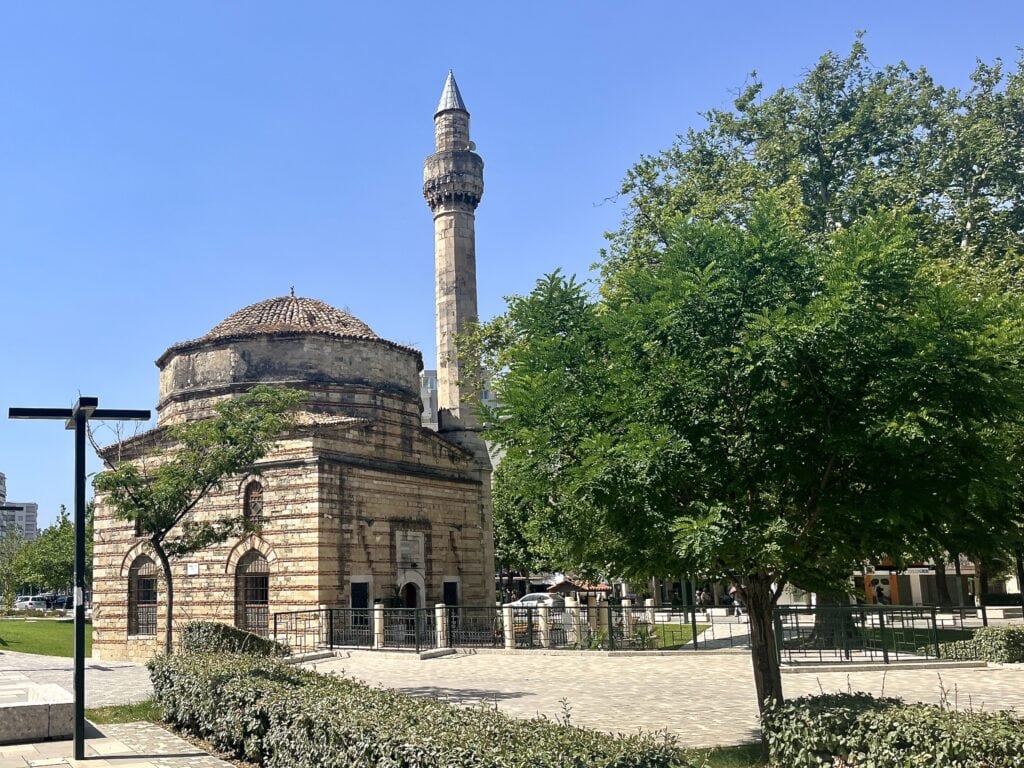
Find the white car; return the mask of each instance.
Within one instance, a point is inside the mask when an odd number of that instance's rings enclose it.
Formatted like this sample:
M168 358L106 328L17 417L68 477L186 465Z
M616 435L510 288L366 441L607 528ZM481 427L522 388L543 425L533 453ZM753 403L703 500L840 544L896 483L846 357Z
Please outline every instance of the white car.
M549 607L564 607L564 600L562 596L545 593L529 593L516 601L505 604L514 607L529 607L536 608L545 605Z
M13 606L15 610L47 610L47 603L45 599L36 595L35 597L26 597L18 598Z

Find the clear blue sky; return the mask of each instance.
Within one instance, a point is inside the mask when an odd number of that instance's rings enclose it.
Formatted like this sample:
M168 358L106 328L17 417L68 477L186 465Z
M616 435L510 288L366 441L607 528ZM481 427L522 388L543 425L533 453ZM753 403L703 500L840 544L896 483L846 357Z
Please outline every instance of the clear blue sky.
M639 156L667 146L709 107L724 106L755 68L769 87L791 84L827 49L845 52L860 28L876 65L903 60L927 68L944 85L964 85L977 58L1015 60L1024 36L1024 5L1009 2L801 3L570 2L493 3L177 2L11 3L0 9L0 409L0 472L6 473L9 500L39 502L41 526L73 501L71 436L57 422L9 422L8 406L69 406L78 394L97 395L105 407L152 408L158 395L155 360L170 344L202 335L226 315L248 304L289 291L347 308L384 337L418 347L434 367L432 222L421 196L422 161L432 150L432 116L448 68L453 68L472 117L473 137L485 162L485 194L477 216L479 297L483 318L501 312L505 295L527 291L538 276L557 267L583 275L622 214L614 196L624 172Z

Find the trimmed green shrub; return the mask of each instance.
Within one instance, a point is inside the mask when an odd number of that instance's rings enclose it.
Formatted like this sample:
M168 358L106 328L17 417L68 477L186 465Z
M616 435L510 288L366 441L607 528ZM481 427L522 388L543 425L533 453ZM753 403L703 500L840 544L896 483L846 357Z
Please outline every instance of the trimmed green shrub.
M668 735L642 734L619 737L545 720L516 720L489 708L463 708L439 700L411 698L389 690L370 687L348 679L323 676L293 668L273 659L219 654L159 657L150 662L155 698L163 707L167 721L231 754L273 768L369 768L379 766L398 768L550 768L692 768Z
M185 624L179 632L179 645L181 653L243 653L260 656L281 657L290 655L291 651L287 645L254 634L222 623L210 621L192 621Z
M1015 663L1024 662L1024 625L1002 625L977 628L970 639L944 643L940 643L939 650L940 658L956 660L979 660L1006 663Z
M805 697L770 706L764 714L762 723L769 750L770 765L779 768L982 768L1018 768L1024 766L1024 722L1007 712L983 713L956 711L935 705L907 704L895 698L876 698L863 693Z

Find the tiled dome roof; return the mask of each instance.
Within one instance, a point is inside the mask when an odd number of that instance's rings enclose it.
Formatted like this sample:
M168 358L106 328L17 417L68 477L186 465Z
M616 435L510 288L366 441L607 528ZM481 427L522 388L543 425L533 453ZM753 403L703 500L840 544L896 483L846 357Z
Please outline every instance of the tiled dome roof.
M274 298L253 304L235 312L217 325L198 341L208 341L222 338L272 334L311 333L372 339L380 338L367 325L350 314L317 300L293 295Z

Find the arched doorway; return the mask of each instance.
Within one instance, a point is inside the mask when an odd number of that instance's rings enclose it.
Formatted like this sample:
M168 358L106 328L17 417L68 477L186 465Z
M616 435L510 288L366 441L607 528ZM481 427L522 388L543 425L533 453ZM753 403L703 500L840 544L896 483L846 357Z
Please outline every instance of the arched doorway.
M238 561L235 577L235 601L236 627L266 637L269 633L269 567L266 559L258 550L251 550Z
M403 608L418 608L419 606L417 585L411 582L407 582L402 588L400 594Z

